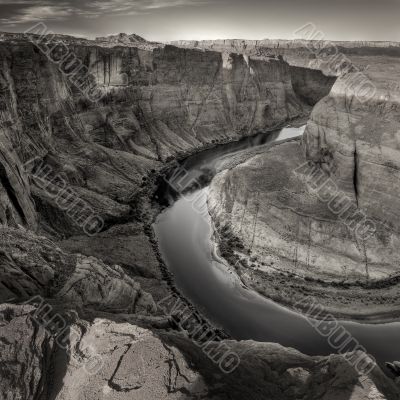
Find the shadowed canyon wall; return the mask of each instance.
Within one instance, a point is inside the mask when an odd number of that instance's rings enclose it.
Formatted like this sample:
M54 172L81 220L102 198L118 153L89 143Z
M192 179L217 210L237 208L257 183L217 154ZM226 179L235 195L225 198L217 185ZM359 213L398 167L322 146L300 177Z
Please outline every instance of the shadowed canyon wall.
M163 163L213 144L268 130L309 111L308 105L299 98L293 88L289 65L281 60L253 60L241 55L181 49L171 46L146 50L134 47L105 47L70 44L69 48L82 61L88 72L88 77L77 75L79 80L90 79L104 96L96 103L89 102L70 81L68 77L36 47L25 39L14 43L0 42L2 87L0 92L2 164L0 172L3 195L1 221L12 225L21 224L35 229L38 224L48 232L61 234L76 233L75 227L54 202L54 197L36 183L31 188L21 166L27 162L28 173L36 170L43 162L51 167L53 175L60 176L104 219L106 226L126 218L133 212L129 204L146 183L149 173L159 170ZM36 216L35 207L40 210L41 217ZM54 224L54 217L63 223Z

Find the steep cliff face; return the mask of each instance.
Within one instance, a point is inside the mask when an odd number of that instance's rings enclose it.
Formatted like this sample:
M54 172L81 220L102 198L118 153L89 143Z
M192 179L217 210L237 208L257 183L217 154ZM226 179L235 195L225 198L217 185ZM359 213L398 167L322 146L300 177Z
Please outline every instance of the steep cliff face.
M300 98L309 105L314 106L319 101L329 94L332 87L336 80L336 77L331 77L324 75L321 71L303 67L290 66L291 77L292 81L293 89L298 96Z
M218 176L213 182L209 203L220 229L226 226L233 235L241 239L248 254L236 248L236 254L243 259L239 271L246 283L269 297L290 304L302 298L314 296L336 315L348 318L396 318L400 312L395 300L399 292L399 237L398 149L399 115L398 58L369 57L369 67L363 75L364 82L360 87L359 74L349 73L339 77L329 94L316 105L304 133L303 143L289 143L276 148ZM293 282L284 296L280 291L281 273ZM356 59L360 68L365 65L366 57ZM372 89L362 93L363 84Z
M371 48L377 51L386 52L400 48L399 42L391 41L343 41L295 39L291 40L277 39L247 40L241 39L220 39L216 40L203 40L199 41L193 40L177 40L170 43L176 46L191 48L211 48L216 51L227 50L235 51L236 53L240 53L244 50L258 48L281 49L297 49L314 48L325 49L329 47L335 46L346 49L360 49ZM313 33L313 27L311 24L308 26L308 37ZM298 35L302 32L305 36L307 32L304 28L303 32L299 30Z
M238 54L242 54L256 59L265 60L275 59L283 57L290 65L290 72L294 90L297 95L308 104L314 105L322 98L328 94L336 79L337 73L332 71L324 64L332 53L332 47L334 42L327 43L318 41L294 41L272 40L253 41L249 40L217 40L213 41L181 41L171 42L175 45L184 48L191 48L204 49L226 53L234 52ZM353 51L354 49L346 42L341 42L339 44L348 45L344 51ZM335 57L335 62L340 62L340 57ZM334 54L339 53L340 49L335 49Z
M362 101L351 88L348 82L356 80L355 75L350 74L337 81L328 97L324 98L316 107L313 112L304 135L304 150L307 159L321 166L329 175L339 189L353 198L359 208L365 211L367 215L378 220L388 228L399 233L399 209L398 204L399 194L399 167L400 91L398 85L399 71L391 69L390 74L385 72L384 63L371 65L365 76L373 83L375 90L374 95Z
M316 40L305 40L301 39L289 40L273 40L269 39L261 40L243 40L239 39L217 40L195 41L176 41L171 43L177 46L185 48L195 48L206 49L223 52L232 52L250 55L253 57L262 58L281 55L292 65L319 69L316 59L320 61L325 61L339 62L342 54L350 57L355 56L367 57L374 56L398 57L400 54L400 46L399 42L381 41L340 41L318 40L321 36L315 27L309 25L304 27L297 34L312 37L316 37ZM333 69L327 72L333 75L337 75Z
M0 98L2 117L1 131L2 160L0 173L3 199L1 221L11 225L22 224L34 229L39 225L49 233L67 236L81 231L58 205L57 190L66 183L104 222L106 227L127 218L134 212L129 204L146 183L149 173L158 171L164 162L197 150L216 142L227 141L268 129L307 112L307 105L298 98L293 90L289 66L280 60L261 61L253 60L241 55L223 55L219 53L180 49L172 46L150 50L134 47L106 47L69 43L69 49L84 65L74 78L78 82L89 81L102 97L95 104L88 101L65 74L37 48L27 40L20 40L14 43L0 42L2 87ZM48 186L33 179L30 185L22 164L27 164L25 169L34 177L47 167L53 184L51 195ZM57 47L51 54L60 58L59 52L66 51ZM40 46L48 48L53 44L45 42ZM64 222L54 224L54 217Z

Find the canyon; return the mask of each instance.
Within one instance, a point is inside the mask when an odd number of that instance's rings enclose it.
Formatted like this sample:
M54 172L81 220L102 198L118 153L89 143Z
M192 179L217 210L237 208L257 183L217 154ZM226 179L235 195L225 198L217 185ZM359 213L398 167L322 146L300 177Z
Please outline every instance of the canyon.
M316 296L333 315L346 318L395 319L398 315L397 247L398 243L398 60L399 44L344 43L338 46L377 88L372 97L360 103L346 83L354 72L328 71L329 53L317 60L305 43L281 45L277 42L255 43L240 41L162 44L123 34L91 41L68 36L0 35L0 303L0 394L3 399L196 399L398 399L400 388L394 376L386 376L380 365L361 375L343 354L311 357L278 344L234 340L229 333L214 325L181 294L159 252L152 225L162 208L154 194L176 163L202 151L258 134L272 132L298 119L308 121L302 141L283 142L259 154L248 153L212 180L208 201L223 257L236 263L236 272L245 285L289 307L304 296ZM291 173L306 162L322 171L377 227L375 234L360 241L307 187L301 174ZM159 303L172 294L179 297L206 335L202 338L217 354L224 345L241 360L235 371L225 374L196 344L185 329L180 329L180 311L166 312ZM59 342L59 335L47 326L52 318L67 322L63 346ZM94 103L77 88L77 82L89 85L100 94ZM62 61L70 53L83 65L72 75L73 65ZM283 300L282 281L289 283ZM222 251L226 242L230 251Z

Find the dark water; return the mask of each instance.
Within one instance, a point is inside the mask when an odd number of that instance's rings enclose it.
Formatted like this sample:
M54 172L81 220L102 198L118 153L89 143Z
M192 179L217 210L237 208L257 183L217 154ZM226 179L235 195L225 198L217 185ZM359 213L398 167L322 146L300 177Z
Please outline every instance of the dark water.
M177 286L187 298L212 321L226 330L237 340L246 339L279 343L287 347L292 347L310 355L326 355L335 352L325 339L316 331L302 315L291 311L265 298L250 290L245 289L231 272L223 260L216 261L213 252L214 247L211 238L211 219L206 211L207 185L199 185L198 189L177 198L175 190L164 190L165 198L172 205L160 214L154 226L161 253L168 267L173 274ZM183 181L195 177L206 183L215 172L220 158L252 146L275 142L290 137L301 135L304 128L285 128L280 132L249 139L242 142L219 147L191 157L183 163L186 172ZM400 360L400 347L398 343L400 328L400 322L376 325L347 322L339 323L347 329L356 340L380 363L387 361ZM174 178L183 177L180 172ZM177 188L171 177L172 186Z

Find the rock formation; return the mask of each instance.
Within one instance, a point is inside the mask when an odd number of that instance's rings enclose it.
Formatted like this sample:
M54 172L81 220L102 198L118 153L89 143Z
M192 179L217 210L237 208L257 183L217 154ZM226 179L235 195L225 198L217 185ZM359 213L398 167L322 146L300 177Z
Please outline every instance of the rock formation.
M205 49L222 52L234 52L240 54L246 54L253 57L262 59L272 57L281 56L288 61L290 65L325 70L328 74L338 76L337 72L332 65L323 65L330 61L340 62L345 55L350 58L359 57L399 56L400 52L400 46L399 42L384 41L340 41L320 40L321 36L316 27L311 24L307 24L297 32L297 35L310 38L311 40L298 39L292 40L269 39L261 40L244 40L238 39L216 40L194 41L176 41L170 43L179 47L186 48L194 48Z
M39 296L46 298L53 298L71 305L89 307L99 310L105 310L119 312L136 313L140 312L151 313L156 311L156 306L151 296L141 289L140 284L136 282L118 265L107 265L93 257L65 253L51 241L27 231L1 227L0 232L1 239L0 248L0 268L1 274L0 289L0 301L15 300L27 300Z
M212 361L189 341L178 334L169 333L159 336L148 330L131 324L98 318L91 322L83 321L70 313L71 324L63 339L64 347L58 346L57 341L44 326L36 324L34 305L16 306L5 304L0 306L0 324L2 339L0 358L2 379L0 393L3 399L33 399L38 397L65 400L88 399L178 399L189 398L238 399L296 399L300 398L312 400L321 399L397 399L398 393L394 383L387 378L378 367L366 375L359 375L342 356L311 358L291 349L286 349L279 345L250 342L226 342L240 356L241 364L232 374L224 375ZM219 343L210 343L218 350Z
M351 60L355 67L364 71L361 82L359 72L349 72L340 76L327 96L317 103L308 122L302 142L281 145L217 177L213 182L210 200L210 207L220 229L224 229L241 240L248 255L239 250L235 254L241 259L239 272L246 271L245 282L267 296L289 305L301 299L316 296L327 309L340 317L356 318L392 319L399 316L397 301L400 279L398 266L399 252L398 196L397 191L399 175L397 135L399 130L399 88L396 82L399 72L395 58L376 56L359 57L357 49ZM282 293L279 282L291 280L286 293Z

